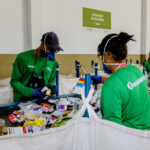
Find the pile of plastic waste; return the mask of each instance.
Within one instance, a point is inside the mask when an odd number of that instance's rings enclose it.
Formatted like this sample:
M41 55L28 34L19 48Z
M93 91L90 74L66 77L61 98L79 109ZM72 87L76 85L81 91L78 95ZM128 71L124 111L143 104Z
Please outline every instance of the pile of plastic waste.
M18 105L20 108L20 110L16 110L9 114L8 118L12 125L12 127L7 127L7 130L6 130L8 134L21 134L25 133L41 131L46 129L49 128L59 127L60 126L65 125L66 122L72 118L75 114L82 106L82 101L80 98L68 97L67 98L63 98L54 100L50 100L42 102L38 101L37 102L29 101L25 103L21 103ZM14 126L15 124L15 128Z

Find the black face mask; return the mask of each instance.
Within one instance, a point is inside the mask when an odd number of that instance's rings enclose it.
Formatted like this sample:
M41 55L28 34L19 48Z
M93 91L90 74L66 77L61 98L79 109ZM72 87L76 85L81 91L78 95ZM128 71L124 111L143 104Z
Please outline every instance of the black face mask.
M42 49L41 52L41 57L45 57L45 50Z

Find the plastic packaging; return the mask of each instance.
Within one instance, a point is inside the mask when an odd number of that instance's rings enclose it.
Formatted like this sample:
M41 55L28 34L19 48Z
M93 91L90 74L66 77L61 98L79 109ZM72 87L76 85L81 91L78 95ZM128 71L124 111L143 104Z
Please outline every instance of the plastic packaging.
M58 100L58 104L61 105L69 105L71 103L65 98L61 98L59 102Z
M60 105L58 104L56 108L58 109L56 110L67 110L67 105Z
M7 130L9 135L13 134L17 134L18 135L28 133L28 128L26 127L8 127Z
M0 136L7 134L7 129L5 125L5 120L1 119L0 120Z
M0 120L0 126L4 126L5 124L5 120L1 119Z
M53 112L52 115L53 116L58 117L62 117L64 113L58 110L57 110Z

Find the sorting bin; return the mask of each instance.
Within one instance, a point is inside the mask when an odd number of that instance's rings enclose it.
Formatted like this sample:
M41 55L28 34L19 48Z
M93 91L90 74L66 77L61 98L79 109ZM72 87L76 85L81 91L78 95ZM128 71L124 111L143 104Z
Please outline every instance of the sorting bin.
M17 125L14 125L10 122L8 117L10 113L11 115L11 113L16 110L20 110L20 107L18 105L21 103L27 103L28 101L28 100L26 101L20 101L11 103L3 104L0 105L0 118L5 120L5 122L6 126L10 126L13 127ZM64 95L57 96L51 97L49 97L45 99L43 99L29 100L36 103L41 102L45 103L49 101L47 100L54 100L62 98L73 97L81 98L81 95L77 94L68 94Z

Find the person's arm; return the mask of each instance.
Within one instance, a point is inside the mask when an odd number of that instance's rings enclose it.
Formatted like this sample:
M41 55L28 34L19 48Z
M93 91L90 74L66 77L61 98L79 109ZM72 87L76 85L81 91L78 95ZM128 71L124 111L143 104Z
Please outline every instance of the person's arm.
M105 83L102 89L101 102L101 107L103 115L103 119L112 121L113 122L120 124L122 124L122 117L121 119L122 113L122 99L121 101L119 90L118 90L114 87L109 86L111 85L105 85Z
M33 94L33 88L29 88L22 84L24 69L25 69L21 58L19 54L16 58L16 59L13 65L13 71L12 69L11 79L10 83L12 87L16 92L22 96L27 97L31 97Z
M56 93L56 64L57 66L56 62L57 61L55 61L51 75L49 80L46 86L50 89L51 93L50 91L50 95L55 95Z
M57 66L56 62L57 61L55 61L51 75L49 81L48 80L48 85L46 86L56 85L56 82L55 84L56 80L56 64Z

